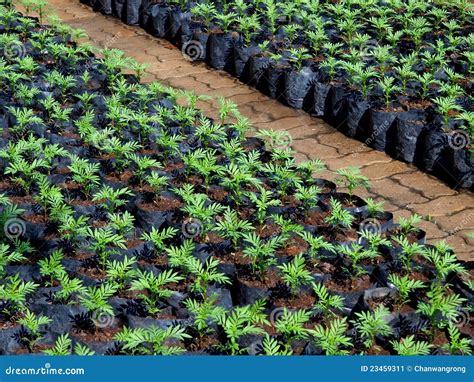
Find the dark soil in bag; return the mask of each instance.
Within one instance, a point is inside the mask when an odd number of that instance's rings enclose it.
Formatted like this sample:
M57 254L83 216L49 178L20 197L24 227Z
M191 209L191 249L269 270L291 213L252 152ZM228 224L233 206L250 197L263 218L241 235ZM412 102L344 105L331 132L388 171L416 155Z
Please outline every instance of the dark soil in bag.
M312 102L311 106L306 110L313 116L317 117L321 117L325 116L326 104L329 92L331 88L331 85L318 81L314 81L312 88Z
M230 73L233 73L234 64L233 61L233 52L235 41L235 37L228 33L211 33L209 37L207 48L207 61L209 65L216 69L220 70L224 70Z
M93 6L94 11L98 11L106 15L111 15L113 11L113 9L112 4L120 0L95 0Z
M305 101L311 96L309 93L313 82L315 78L315 74L309 67L304 67L301 71L289 70L286 71L284 77L284 94L285 102L291 107L299 109L303 108Z
M120 19L123 19L125 14L126 8L126 0L111 0L112 2L112 14L116 17ZM107 1L109 0L105 0Z
M233 51L234 59L234 70L235 76L241 80L242 82L246 83L250 80L251 76L250 69L250 63L249 61L252 56L256 54L260 51L258 47L253 46L247 47L243 45L235 47Z
M389 112L375 109L371 109L369 116L369 120L366 143L373 148L381 151L385 151L395 144L396 126L395 122L399 113L395 112Z
M247 66L247 70L244 70L242 77L242 81L246 83L251 86L259 87L260 82L261 82L267 68L270 64L271 61L270 58L260 55L254 55L249 58Z
M411 163L414 161L416 151L420 149L421 144L419 138L426 124L424 110L411 110L399 114L396 121L396 144L392 147L393 151L390 153L397 158L405 161Z
M258 85L260 90L265 94L272 98L279 100L283 96L284 88L284 77L287 67L279 65L271 64L266 68L263 74L261 80Z
M166 34L166 29L167 21L169 17L170 9L169 7L165 7L158 4L150 6L148 21L146 28L147 32L156 37L160 38L164 38Z

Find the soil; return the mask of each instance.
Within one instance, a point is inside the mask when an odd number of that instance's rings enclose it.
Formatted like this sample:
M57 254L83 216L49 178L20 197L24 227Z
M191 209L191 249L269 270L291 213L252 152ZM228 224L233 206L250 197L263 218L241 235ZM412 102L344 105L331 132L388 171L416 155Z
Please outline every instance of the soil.
M146 211L153 212L159 212L170 211L178 209L182 207L183 203L176 199L171 199L163 197L159 197L156 201L156 198L153 203L138 203L138 207Z
M265 274L262 280L255 279L254 275L239 275L239 281L250 287L263 289L274 288L279 284L280 278L277 272L273 270L268 270Z
M357 292L365 290L371 288L371 283L369 275L365 275L360 278L354 280L349 278L343 281L336 281L332 279L329 279L324 282L325 285L329 290L339 292Z

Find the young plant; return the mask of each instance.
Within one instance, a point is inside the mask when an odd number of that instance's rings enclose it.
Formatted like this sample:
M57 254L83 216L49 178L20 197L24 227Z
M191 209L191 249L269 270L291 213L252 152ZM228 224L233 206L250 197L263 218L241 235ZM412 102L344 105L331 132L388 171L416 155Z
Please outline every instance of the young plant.
M223 218L216 223L216 230L223 238L231 240L232 245L234 249L238 249L239 241L243 238L244 234L254 230L254 228L251 223L245 220L239 219L237 212L228 207L224 213Z
M250 258L253 272L258 278L262 279L269 267L276 264L275 253L278 248L282 245L285 239L281 236L276 236L265 241L253 231L249 233L245 233L243 237L245 242L248 244L243 251L244 256Z
M369 182L368 178L361 174L360 169L356 167L346 167L348 168L343 168L336 171L336 173L340 176L336 179L337 183L342 185L348 189L348 194L352 200L353 195L353 191L357 188L361 187L367 189L369 186Z
M18 274L8 277L5 284L0 285L0 300L3 300L7 302L3 309L2 313L7 316L10 317L23 310L26 308L26 300L27 296L34 292L39 286L39 285L31 281L26 282L21 279Z
M424 341L416 341L414 335L411 335L399 341L400 342L394 341L390 341L394 349L398 355L403 356L409 356L430 355L430 349L434 346Z
M159 231L153 226L151 232L145 232L141 237L142 240L150 241L154 246L156 253L160 256L165 250L166 246L164 241L171 239L178 233L178 229L172 227L168 227L163 229Z
M322 313L327 323L329 318L338 316L333 311L340 311L344 306L344 298L338 295L331 295L326 287L321 283L316 284L313 281L312 286L313 290L317 298L317 302L315 303L314 308L322 312Z
M121 343L122 351L135 355L177 355L183 353L185 349L179 346L173 346L169 344L172 341L182 341L190 336L185 333L185 329L178 326L169 326L168 328L164 329L153 326L146 328L138 328L130 329L126 327L119 333L115 335L114 339Z
M55 281L60 279L62 275L66 272L64 266L62 265L63 255L62 250L54 250L49 258L37 261L40 268L40 273L42 277L49 278L46 285L53 286Z
M302 231L297 234L302 237L308 244L308 255L312 258L310 259L316 260L321 258L321 249L331 253L335 253L336 250L334 245L327 241L321 236L315 236L311 233L307 231Z
M280 269L282 275L282 279L285 285L289 287L292 295L294 296L298 295L300 291L302 286L307 285L313 280L312 276L310 272L306 268L306 264L303 256L301 254L294 257L294 259L290 262L279 266L276 268Z
M161 300L171 297L174 291L166 288L167 285L178 282L184 279L184 277L170 269L164 271L157 275L156 275L150 271L147 272L138 270L136 279L132 281L130 288L131 291L143 291L139 296L145 304L149 313L152 315L158 314L161 310L159 304Z
M22 318L18 319L18 323L28 330L27 331L24 336L21 330L18 334L21 336L19 342L25 345L30 352L32 352L34 347L38 340L42 339L45 333L40 330L42 326L46 325L52 322L51 318L44 316L37 316L28 309L24 314Z
M472 355L470 340L469 338L462 338L461 333L458 327L451 322L448 327L449 342L443 346L443 349L447 351L453 355Z
M279 199L273 198L273 194L271 191L267 190L260 186L258 194L251 192L249 192L246 194L249 198L251 202L255 204L257 210L256 217L259 224L264 224L266 218L267 210L268 208L273 207L280 206L281 202Z
M351 261L351 273L353 277L358 277L366 273L365 269L360 265L361 260L366 259L373 259L379 256L378 252L372 249L365 249L362 245L354 243L349 244L351 245L339 245L337 248L340 253L347 256Z
M205 301L208 297L209 283L217 283L222 285L231 283L230 279L225 274L218 272L217 268L220 263L217 259L211 257L207 259L204 266L200 260L194 257L190 257L187 262L186 266L187 270L193 277L194 281L191 286L191 290L200 294Z
M311 312L302 309L291 311L284 307L282 314L274 324L277 331L284 337L287 342L290 342L294 340L302 339L306 337L309 331L305 327L305 325L309 320L311 316Z
M87 234L88 238L90 239L89 244L89 248L94 251L100 259L101 263L101 270L105 271L108 259L112 255L118 253L118 250L116 248L126 249L126 241L124 237L114 233L112 227L92 228L88 227Z
M331 197L329 202L330 208L330 213L324 220L324 222L332 225L335 229L346 228L350 228L355 218L349 211L344 208L341 202Z
M385 337L390 335L393 332L387 320L391 312L384 306L379 304L372 312L367 312L363 311L359 313L356 313L356 320L353 321L354 327L361 336L365 339L364 344L367 349L371 349L375 344L376 336L381 336Z
M467 300L454 293L448 293L444 286L433 284L426 295L428 299L427 301L419 301L417 308L417 312L428 318L431 325L431 338L434 338L436 330L443 329L456 319L460 313L457 308L463 304Z
M92 200L101 202L101 206L110 214L114 213L117 208L123 206L128 202L122 198L129 196L130 197L134 195L129 189L125 187L120 189L113 189L111 186L105 185L94 195Z
M256 325L252 319L251 308L249 305L241 308L235 309L232 312L223 314L218 317L217 322L222 328L227 340L223 346L223 349L232 355L236 355L241 353L245 350L239 345L238 340L247 335L256 335L265 334L264 330Z
M418 280L411 279L408 275L403 276L399 276L391 273L388 277L388 281L397 289L399 297L399 302L403 305L409 301L409 295L417 289L421 289L425 287L425 285L422 281Z
M201 338L205 335L212 332L210 325L210 323L215 323L221 315L225 314L226 310L222 307L215 304L215 300L212 298L207 299L201 302L189 298L184 301L185 308L186 307L194 318L193 325Z
M337 318L333 320L325 327L321 325L316 326L313 330L309 330L308 333L317 345L323 350L326 355L345 355L349 354L349 349L353 347L353 342L352 338L346 335L348 328L346 317L342 318Z
M122 291L127 283L134 278L137 272L134 267L136 263L136 258L134 257L129 258L126 255L122 261L113 260L108 262L107 267L107 274L108 280L116 285L118 291Z

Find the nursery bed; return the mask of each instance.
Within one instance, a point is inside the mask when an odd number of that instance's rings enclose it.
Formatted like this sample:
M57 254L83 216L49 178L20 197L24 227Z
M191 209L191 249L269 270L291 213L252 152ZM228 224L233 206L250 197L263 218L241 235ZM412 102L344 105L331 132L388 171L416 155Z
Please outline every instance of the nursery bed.
M249 2L193 2L183 1L167 2L143 0L80 0L106 14L111 14L131 25L140 25L154 36L167 39L179 46L190 61L206 61L211 67L227 71L246 83L292 107L304 109L314 116L322 117L340 131L396 158L411 163L443 180L453 187L472 188L472 157L473 121L472 117L473 25L469 2L412 2L408 6L406 1L370 2L353 1L337 4L327 1L299 1L279 3L271 1Z
M459 262L447 244L425 245L425 233L416 227L418 215L394 223L392 213L384 212L382 204L356 197L354 189L369 186L357 169L340 169L339 181L349 188L349 193L338 192L336 184L318 177L325 164L316 160L295 164L292 151L285 147L285 134L261 130L255 138L246 135L252 129L233 104L220 98L219 121L207 118L196 108L197 96L158 84L139 84L144 69L115 50L105 49L97 59L87 46L77 46L70 38L78 33L64 25L44 26L34 19L0 8L0 65L2 72L0 110L3 131L0 140L0 221L3 227L0 248L2 280L0 284L0 350L2 354L45 353L50 354L309 354L467 354L471 353L472 263ZM122 67L134 67L136 75L121 74ZM178 98L188 106L176 106Z

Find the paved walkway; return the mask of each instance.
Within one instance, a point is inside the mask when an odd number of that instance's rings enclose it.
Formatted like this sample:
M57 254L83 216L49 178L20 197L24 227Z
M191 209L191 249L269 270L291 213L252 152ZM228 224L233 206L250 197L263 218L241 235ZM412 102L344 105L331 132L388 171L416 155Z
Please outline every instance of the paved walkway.
M329 170L321 175L330 179L334 177L334 170L348 166L359 166L372 183L368 192L357 191L359 195L385 201L385 209L394 212L396 218L415 212L427 218L420 226L427 231L430 242L443 238L457 251L460 258L474 260L474 240L467 236L474 231L474 194L465 191L459 192L454 191L435 178L421 172L414 167L392 159L383 153L370 149L360 142L346 137L321 120L309 116L303 112L289 108L234 79L226 73L207 68L203 63L191 63L182 57L180 50L165 41L152 37L139 28L126 26L121 21L96 13L76 0L49 0L51 11L56 12L64 22L86 31L92 43L101 47L118 48L138 61L151 64L143 81L157 80L177 88L192 90L199 94L215 96L222 95L231 99L238 104L241 111L257 127L288 131L293 137L293 147L297 152L297 159L320 158L326 162ZM199 105L212 115L215 111L215 103L200 103Z

